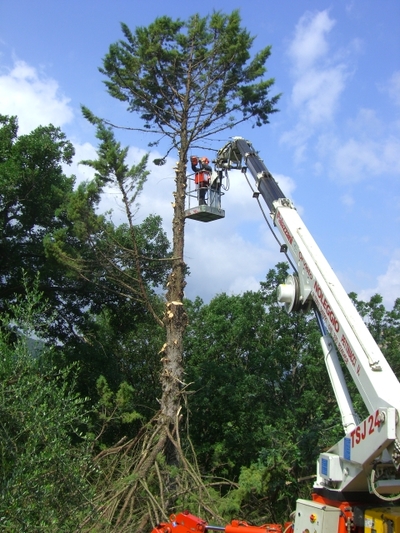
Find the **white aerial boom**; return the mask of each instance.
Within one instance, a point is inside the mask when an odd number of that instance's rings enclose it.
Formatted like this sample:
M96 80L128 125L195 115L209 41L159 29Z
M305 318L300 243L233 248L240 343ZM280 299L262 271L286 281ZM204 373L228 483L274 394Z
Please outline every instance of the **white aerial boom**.
M342 416L345 437L319 458L315 490L322 489L339 492L352 493L363 491L386 495L400 492L400 480L398 474L400 459L400 426L398 422L400 407L400 383L338 279L300 217L293 203L285 197L279 186L249 142L239 137L235 137L219 151L215 163L217 169L249 171L255 180L257 188L268 206L272 219L284 242L282 249L289 252L297 271L278 288L278 299L289 312L309 308L311 304L315 309L322 333L321 343L329 374ZM348 369L369 412L369 416L360 423L353 407L338 357L338 350Z

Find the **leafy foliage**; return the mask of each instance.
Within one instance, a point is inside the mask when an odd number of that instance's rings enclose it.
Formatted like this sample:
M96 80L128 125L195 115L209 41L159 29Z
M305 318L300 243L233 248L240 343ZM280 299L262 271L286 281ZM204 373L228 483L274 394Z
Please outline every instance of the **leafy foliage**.
M12 314L16 295L23 295L36 279L48 303L36 317L36 332L41 320L46 329L42 339L54 347L46 356L60 370L75 361L80 362L80 371L77 378L81 392L97 401L96 380L103 373L114 390L126 379L128 353L124 337L127 332L133 337L140 338L140 330L150 319L144 310L143 299L139 291L144 291L155 307L160 306L159 298L156 294L164 286L169 269L169 242L162 230L160 217L152 216L131 228L127 223L117 227L103 215L97 213L104 185L119 176L133 214L138 196L147 176L146 159L128 168L126 179L122 179L121 170L125 164L126 149L122 149L113 136L102 130L101 150L109 160L108 167L97 170L95 179L74 189L74 178L64 176L61 165L70 163L74 148L60 130L51 126L38 128L28 135L18 136L18 125L16 117L0 117L0 208L2 224L0 228L0 312ZM143 283L139 284L135 262L140 257ZM20 273L25 270L25 285ZM7 338L11 344L14 339L12 335ZM123 344L126 357L121 352ZM131 383L137 376L132 374Z
M93 440L101 449L105 449L121 440L121 438L126 439L126 431L121 434L121 430L126 430L129 425L128 431L136 433L139 429L132 423L143 419L142 415L136 410L135 403L135 389L125 381L120 384L116 393L111 389L105 377L102 374L97 380L97 390L99 399L94 408L95 415L92 419L92 427L93 431L90 435ZM93 450L98 449L93 446Z
M0 364L0 485L1 489L0 508L0 527L2 531L40 532L70 531L78 526L82 510L90 508L91 490L90 478L94 477L95 471L90 456L90 447L83 434L88 418L86 403L74 390L73 385L77 367L71 367L59 370L46 365L44 344L29 336L34 334L37 315L43 312L42 307L45 303L38 291L27 292L26 301L19 299L12 307L12 316L3 315L0 342L1 359ZM19 337L11 344L6 331L11 325Z
M81 184L68 197L63 208L67 224L64 228L54 231L46 240L46 250L71 277L78 279L87 286L91 296L85 307L84 320L75 323L76 339L63 350L63 358L69 361L79 359L82 370L80 377L81 390L97 401L96 380L103 373L114 391L123 380L134 385L137 375L134 371L136 356L142 366L146 364L141 353L137 353L127 338L141 340L140 329L150 322L154 325L154 317L159 325L162 312L158 293L165 284L170 267L170 245L161 225L161 217L153 215L148 217L140 224L135 224L134 218L138 198L147 178L147 155L136 165L128 166L126 162L128 148L122 148L111 131L100 124L97 130L99 140L98 159L82 162L96 170L93 180ZM127 222L118 226L105 216L97 213L105 184L119 188L126 211ZM155 398L148 402L154 407ZM154 368L149 374L157 373Z
M18 125L16 117L0 116L0 254L2 258L0 266L0 310L4 312L9 301L17 294L22 294L24 289L21 279L21 271L24 270L32 283L39 271L43 280L41 289L52 304L52 308L66 309L70 300L65 280L61 282L62 276L57 266L46 257L43 241L47 232L64 226L65 222L58 210L72 190L75 178L67 178L62 172L62 164L69 163L74 153L72 145L61 131L53 126L40 127L29 134L18 137ZM75 285L75 299L80 291Z
M226 492L219 510L229 518L240 516L249 520L264 521L279 521L288 516L299 494L306 495L310 489L310 480L315 472L315 461L319 452L338 440L342 430L339 414L320 351L319 334L311 315L286 315L276 302L276 288L287 276L287 264L278 264L276 269L270 270L258 293L247 292L240 296L217 295L207 306L199 300L187 305L191 320L186 341L186 366L192 394L189 398L189 431L191 440L197 452L199 463L204 473L212 473L237 482L239 488ZM309 483L299 483L304 477Z
M309 425L310 437L315 426L311 423L310 408L313 402L318 410L317 391L313 389L308 400L303 394L307 377L312 379L309 383L319 382L318 372L323 371L323 359L319 354L318 335L313 321L307 316L287 316L274 301L275 289L282 274L272 271L267 282L263 284L263 290L257 293L248 292L240 296L217 295L208 305L199 307L190 327L186 344L187 352L188 380L192 382L194 391L190 403L191 437L196 444L200 460L207 471L213 470L228 477L239 475L240 467L255 461L269 437L271 427L277 424L277 412L282 424L292 432L300 426L303 433ZM304 450L310 450L311 441L304 445ZM301 394L302 402L297 403ZM321 412L316 423L321 420Z

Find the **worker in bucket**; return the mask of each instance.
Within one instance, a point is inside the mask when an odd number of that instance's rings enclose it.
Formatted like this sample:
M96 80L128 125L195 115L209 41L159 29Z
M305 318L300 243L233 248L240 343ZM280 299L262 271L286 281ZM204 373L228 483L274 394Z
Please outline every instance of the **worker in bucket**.
M207 157L203 157L199 158L196 156L191 156L191 166L192 170L195 174L195 184L198 191L198 195L199 205L206 205L206 196L210 181L212 170Z

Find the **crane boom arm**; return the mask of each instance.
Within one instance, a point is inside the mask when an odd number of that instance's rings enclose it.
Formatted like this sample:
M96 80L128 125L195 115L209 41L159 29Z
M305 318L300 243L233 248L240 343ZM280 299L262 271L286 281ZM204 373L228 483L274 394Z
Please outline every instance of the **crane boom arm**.
M300 217L293 203L286 197L273 177L250 143L241 137L236 137L219 151L215 162L218 169L250 171L258 189L269 209L271 217L285 244L284 249L288 251L296 265L297 273L289 277L286 283L278 288L278 298L290 312L304 308L311 303L322 318L326 329L321 340L325 356L328 361L328 370L342 414L346 437L320 458L318 479L320 484L332 486L338 490L369 490L366 475L371 472L378 460L399 467L400 460L399 453L400 430L397 422L400 410L400 383L326 259ZM347 387L339 365L334 361L338 350L369 412L369 417L359 424L348 394ZM398 485L387 483L383 491L389 492L394 487L400 493L400 481ZM332 478L329 473L324 476L327 464L335 473ZM359 466L351 468L353 463Z

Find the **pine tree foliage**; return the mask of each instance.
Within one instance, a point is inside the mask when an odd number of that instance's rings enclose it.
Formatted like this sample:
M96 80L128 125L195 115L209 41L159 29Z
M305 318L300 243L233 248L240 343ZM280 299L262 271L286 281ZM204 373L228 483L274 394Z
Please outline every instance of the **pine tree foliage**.
M138 207L138 199L149 174L146 168L148 156L144 156L138 164L127 166L128 147L122 148L111 130L99 123L96 134L99 139L98 158L94 160L85 160L80 163L92 167L95 171L94 178L90 181L80 183L76 190L70 194L64 206L65 214L69 226L55 232L46 241L47 251L83 279L96 287L103 295L103 305L105 301L122 305L129 300L133 301L140 310L146 309L151 312L156 321L161 322L151 302L155 290L165 285L168 271L169 244L165 234L161 229L161 218L155 215L147 217L141 224L135 224L135 217ZM117 227L107 216L98 214L99 205L106 185L117 187L121 195L127 222Z
M191 16L188 21L174 20L166 16L158 18L147 27L138 27L133 33L126 24L122 24L124 39L110 46L100 71L107 76L106 86L112 96L127 103L129 111L139 113L146 130L165 135L170 138L174 147L182 149L182 141L189 144L249 120L258 126L268 123L270 114L275 112L279 96L268 96L274 80L265 78L266 69L265 64L271 52L271 46L264 47L251 58L250 51L255 39L242 27L239 13L236 9L229 16L216 11L210 17Z

